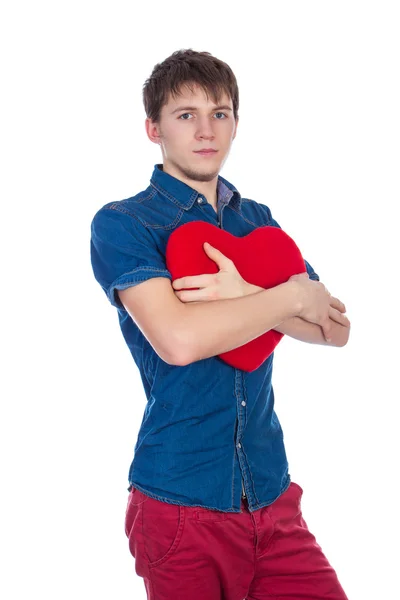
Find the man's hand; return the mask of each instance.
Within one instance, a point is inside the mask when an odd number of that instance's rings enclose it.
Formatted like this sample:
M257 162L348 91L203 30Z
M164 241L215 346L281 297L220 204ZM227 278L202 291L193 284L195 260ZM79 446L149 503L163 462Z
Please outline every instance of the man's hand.
M176 290L184 290L182 291L174 291L179 300L183 302L190 302L209 301L241 297L253 293L250 285L242 277L236 268L232 260L227 257L221 252L206 242L203 246L206 253L218 266L220 272L213 274L206 274L195 276L188 276L173 280L172 287ZM200 289L188 290L183 288L198 288Z
M345 304L337 298L332 296L320 282L321 285L329 295L328 322L327 320L324 327L320 326L324 337L327 342L331 342L331 331L336 323L346 328L350 328L350 322L345 314L346 310ZM301 320L313 326L314 334L309 327L311 341L315 336L315 332L314 321L300 316L301 317L295 317L279 325L275 330L279 332L291 335L297 339L301 339L306 342L307 332L300 323ZM292 280L300 281L309 278L307 271L288 278ZM258 286L249 285L249 293L256 293L265 289Z
M309 282L318 287L313 290L313 295L317 288L321 301L315 302L315 295L312 296L312 302L308 305L308 297L309 291L307 287L303 288L303 296L305 303L304 307L298 316L308 322L320 325L322 329L325 338L329 343L331 340L331 332L334 322L345 327L349 327L350 323L348 319L345 315L346 309L344 304L337 298L333 297L321 282ZM289 281L295 281L300 284L305 283L309 278L307 273L302 273L291 277L290 276Z
M194 303L199 302L241 297L263 291L264 288L248 283L243 279L232 261L218 250L205 242L204 249L209 257L217 264L220 269L218 273L184 277L174 280L172 285L175 290L184 290L174 292L180 301ZM304 320L300 317L296 317L281 324L276 330L303 341L318 343L323 343L324 338L328 343L332 342L330 335L335 323L349 329L350 322L345 314L346 310L345 305L337 298L330 296L329 325L326 329ZM290 279L298 280L302 278L309 278L307 272L292 276ZM200 288L192 290L188 290L183 288ZM322 331L322 339L319 332Z

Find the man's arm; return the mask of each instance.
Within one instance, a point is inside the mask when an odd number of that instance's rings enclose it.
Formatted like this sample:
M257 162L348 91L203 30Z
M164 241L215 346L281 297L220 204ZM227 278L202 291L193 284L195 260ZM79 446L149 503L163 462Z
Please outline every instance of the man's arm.
M208 244L204 244L205 253L218 265L219 273L182 277L174 280L172 284L180 301L190 304L215 302L215 300L224 300L263 293L265 289L245 281L232 261L217 249ZM306 318L302 313L291 317L271 328L302 341L324 345L343 346L348 342L350 322L344 314L345 308L343 303L329 294L322 283L318 285L324 289L329 300L329 309L325 322ZM292 276L289 280L306 286L308 290L316 289L307 272Z
M331 321L332 326L330 335L331 341L327 341L320 326L306 321L298 316L295 316L284 321L272 329L298 340L309 343L333 346L342 347L346 345L349 338L350 330L350 323L348 326L340 324L332 320ZM249 294L255 294L263 291L265 288L249 284L248 291Z
M317 344L341 347L345 346L349 338L350 330L350 326L345 326L333 321L330 335L332 340L328 342L323 335L322 328L318 325L311 323L305 321L299 317L294 317L285 321L273 329L279 332L289 336L300 341Z
M125 308L159 356L168 363L183 366L199 360L215 356L244 345L289 319L298 316L309 322L319 324L328 338L331 327L330 317L339 322L348 320L340 311L344 308L340 300L333 298L321 283L299 276L295 276L286 282L275 287L247 295L209 302L181 302L175 294L172 285L167 279L156 277L131 287L117 291ZM186 293L192 295L189 289Z
M249 342L275 327L281 322L297 315L303 307L304 290L295 282L287 282L270 289L263 289L258 293L235 298L205 302L183 303L176 296L169 280L162 278L153 278L135 286L118 291L119 298L127 311L160 357L170 364L182 366L232 350ZM321 290L311 290L313 298L325 302L325 293Z

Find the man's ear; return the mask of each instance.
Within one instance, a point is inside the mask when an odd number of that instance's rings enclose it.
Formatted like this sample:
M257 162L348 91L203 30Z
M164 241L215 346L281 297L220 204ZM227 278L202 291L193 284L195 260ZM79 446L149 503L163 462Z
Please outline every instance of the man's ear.
M159 129L159 124L154 122L149 118L146 118L145 123L146 132L150 140L151 141L159 145L161 142L160 134Z

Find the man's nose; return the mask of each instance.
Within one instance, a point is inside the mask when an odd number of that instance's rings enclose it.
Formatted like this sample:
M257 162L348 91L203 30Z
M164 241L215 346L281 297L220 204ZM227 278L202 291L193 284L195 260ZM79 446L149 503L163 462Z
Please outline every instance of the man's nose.
M200 139L211 139L215 137L215 135L212 123L211 123L209 118L199 118L197 124L198 125L196 133L196 137Z

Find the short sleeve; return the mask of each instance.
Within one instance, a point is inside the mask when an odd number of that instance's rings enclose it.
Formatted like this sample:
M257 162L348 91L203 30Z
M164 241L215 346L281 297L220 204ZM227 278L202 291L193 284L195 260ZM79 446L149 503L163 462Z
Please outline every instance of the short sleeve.
M103 289L112 305L119 309L124 309L116 291L128 288L155 277L165 277L172 280L172 276L166 267L165 258L158 249L155 241L148 229L132 214L113 208L104 207L97 212L92 221L91 226L90 254L92 267L95 278Z
M272 216L271 211L268 206L262 204L263 208L267 214L268 220L268 225L280 228L282 229L280 225L278 223ZM310 279L317 281L321 280L320 279L319 276L314 270L312 266L304 259L306 269Z

